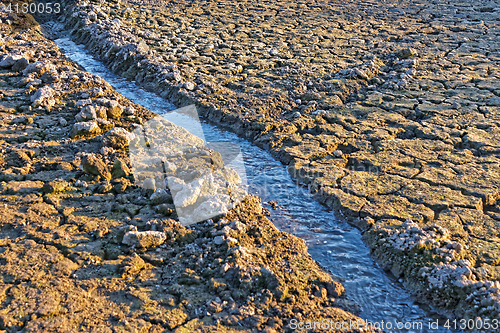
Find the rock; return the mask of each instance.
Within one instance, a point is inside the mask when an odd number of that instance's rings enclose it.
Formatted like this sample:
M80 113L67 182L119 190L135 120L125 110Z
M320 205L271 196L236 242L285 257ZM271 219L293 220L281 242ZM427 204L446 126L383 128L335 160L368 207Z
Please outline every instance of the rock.
M75 103L75 106L81 108L79 107L84 107L84 106L92 104L92 100L90 99L82 99L84 100L80 100Z
M139 44L137 46L137 51L140 53L145 53L149 51L149 47L148 46L144 41L145 40L140 40Z
M55 67L52 63L48 62L36 62L28 65L22 72L24 76L25 76L31 73L36 73L40 75L42 75L45 71L53 69L55 69Z
M44 184L41 190L42 193L57 193L64 192L68 186L68 182L58 179L55 180L48 183Z
M110 193L114 187L108 182L104 182L97 187L96 192L99 193L103 194L104 193Z
M129 132L125 129L121 127L114 127L105 133L103 140L103 145L111 147L119 150L128 148L130 141L134 139L134 134Z
M85 181L77 180L74 185L74 186L79 187L80 187L84 188L88 186L88 185Z
M418 55L418 52L414 49L410 48L406 48L397 52L397 56L401 59L407 59Z
M90 21L94 22L96 21L98 17L96 13L92 11L89 13L88 13L87 17Z
M124 111L123 108L117 101L104 98L99 98L95 100L95 102L107 108L106 110L107 116L107 117L112 119L120 117Z
M171 215L175 210L175 206L172 204L168 204L164 203L157 206L156 207L156 211L161 214L166 215Z
M176 192L181 191L185 184L185 183L182 179L174 177L168 177L168 186L171 191Z
M120 159L115 159L112 169L112 177L116 179L128 176L130 174L130 170L126 164L125 162Z
M86 122L79 122L74 124L72 130L70 134L70 137L74 138L80 136L96 135L100 133L100 129L96 122L94 121L88 121Z
M220 169L224 167L224 162L222 156L219 152L215 151L212 150L210 155L211 155L212 162L215 167Z
M58 82L60 79L57 70L53 69L52 69L44 72L42 76L40 77L41 81L45 83L50 84L54 82Z
M40 106L51 107L55 105L54 92L52 88L48 86L44 86L36 91L36 92L31 98L32 103L32 107L36 107Z
M312 115L322 115L327 114L327 111L323 110L317 110L313 112L312 111Z
M343 102L341 98L337 95L332 95L334 96L328 96L322 99L324 104L331 107L332 106L334 107L343 105Z
M131 277L137 274L148 265L146 263L137 253L133 253L132 255L128 257L123 260L120 266L120 271L122 274L122 278L129 277ZM127 320L126 323L128 324ZM146 328L147 330L147 325Z
M61 116L58 120L59 125L61 126L65 126L67 125L67 121L63 118Z
M117 180L114 186L114 189L116 193L122 193L126 191L128 187L132 186L131 185L131 183L128 179L124 178L121 178Z
M12 67L12 70L16 72L19 72L24 70L29 64L29 62L27 58L24 57L16 61Z
M195 86L196 85L192 82L188 81L189 82L185 82L183 86L184 86L184 88L191 91L194 90Z
M112 119L120 117L122 115L123 111L122 107L115 101L111 101L109 104L107 112L107 116Z
M97 105L86 105L74 118L78 121L82 121L96 119L101 119L106 120L107 118L107 108Z
M275 48L273 48L269 50L269 54L272 56L276 56L279 55L279 51Z
M217 195L212 195L204 197L202 202L193 210L191 214L183 211L183 214L179 215L179 219L183 225L187 225L208 219L217 216L223 215L227 213L228 209L231 205L231 201L229 195L219 194Z
M96 116L95 108L90 106L91 107L86 107L81 110L75 117L75 119L79 122L87 121L89 120L93 120L97 119L97 114Z
M29 88L39 86L42 82L41 80L37 79L33 80L29 78L24 78L28 81L25 86L25 87L29 89ZM24 80L20 81L23 82L24 82Z
M20 55L8 55L1 61L0 62L0 67L3 68L7 68L13 66L16 62L22 58L22 56Z
M30 193L39 191L44 185L44 183L40 181L32 181L29 180L25 181L11 181L6 184L4 188L3 186L3 191L7 193L7 194L22 195L26 195ZM1 185L0 188L2 188Z
M95 154L90 154L84 156L81 162L82 168L84 172L97 176L99 176L105 179L109 180L111 179L111 175L107 169L106 164L99 158Z
M214 239L214 243L217 245L219 245L223 244L224 240L223 236L216 236Z
M326 284L326 288L328 293L328 295L332 296L336 298L340 297L344 292L345 290L343 286L339 283L334 281L331 281Z
M158 189L151 195L150 199L152 205L156 205L166 203L172 203L173 201L172 197L166 190L162 189Z
M333 153L334 156L338 158L342 157L343 156L343 152L340 150L335 150Z
M156 188L155 183L155 179L153 178L146 178L143 182L142 188L146 190L155 191Z
M122 243L130 246L134 246L140 248L144 248L155 247L160 245L166 241L167 237L164 232L156 231L128 231L123 237Z
M97 118L96 121L98 125L100 128L105 130L113 127L113 123L107 120L101 119L102 118ZM108 147L106 147L109 149L112 149Z
M183 62L189 62L193 60L187 55L183 55L178 59Z

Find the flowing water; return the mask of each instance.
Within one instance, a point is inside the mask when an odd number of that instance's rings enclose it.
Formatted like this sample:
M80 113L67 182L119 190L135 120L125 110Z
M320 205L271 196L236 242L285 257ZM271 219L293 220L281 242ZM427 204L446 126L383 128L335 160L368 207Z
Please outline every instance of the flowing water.
M362 307L359 316L373 323L386 323L390 322L394 329L386 329L386 332L456 332L441 327L437 329L429 328L428 323L438 318L432 310L416 303L399 281L382 270L370 256L368 247L362 242L360 231L346 223L337 219L333 213L317 202L308 193L306 188L299 186L293 181L283 165L274 159L269 153L232 133L202 121L200 129L200 123L184 115L175 112L176 107L155 94L144 90L134 83L112 73L100 62L96 60L85 50L83 45L77 45L66 37L55 41L67 56L82 66L89 72L99 76L108 82L119 92L136 103L141 105L199 136L203 136L207 142L229 142L239 145L242 153L250 193L260 196L263 203L273 200L278 203L279 208L270 210L274 224L281 230L291 233L305 240L312 257L334 275L341 278L348 297ZM405 325L411 329L397 329ZM445 323L441 317L439 323ZM420 330L419 323L424 324Z

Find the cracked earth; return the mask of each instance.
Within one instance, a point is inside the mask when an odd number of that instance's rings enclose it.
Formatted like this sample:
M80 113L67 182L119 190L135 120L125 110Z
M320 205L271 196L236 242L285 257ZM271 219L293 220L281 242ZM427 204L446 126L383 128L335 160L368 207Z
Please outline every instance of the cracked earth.
M263 2L187 1L72 2L65 4L66 15L46 24L46 33L57 35L61 19L75 41L83 43L115 72L156 92L179 106L194 104L212 122L223 125L268 150L288 167L293 177L310 188L320 201L363 230L373 255L385 268L404 280L409 290L438 307L451 318L498 318L500 314L500 87L499 83L500 5L497 1L453 2L428 1L344 2L303 0L298 2L282 1ZM108 130L107 119L95 119L95 126L80 124L68 116L67 125L76 127L78 135L95 135ZM28 175L25 164L36 155L18 153L4 173ZM36 94L36 79L43 85L55 84L38 76L33 76L24 83L29 94ZM27 117L16 126L35 127ZM26 131L24 144L39 134ZM40 138L48 142L55 133L51 131ZM99 184L104 192L116 185ZM23 52L30 64L37 60ZM119 208L134 215L134 208ZM61 168L74 168L68 160ZM3 103L13 97L4 93ZM20 53L4 47L5 53ZM89 146L81 151L99 151ZM102 97L89 94L85 98Z

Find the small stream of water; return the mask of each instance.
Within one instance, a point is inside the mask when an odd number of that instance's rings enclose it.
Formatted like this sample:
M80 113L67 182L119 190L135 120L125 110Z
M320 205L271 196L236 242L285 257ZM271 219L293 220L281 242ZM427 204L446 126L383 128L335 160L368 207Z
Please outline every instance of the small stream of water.
M295 235L305 240L311 256L334 275L341 278L348 297L361 306L360 317L372 322L392 322L393 328L397 328L397 323L423 323L423 330L414 325L413 329L392 329L385 332L456 332L444 328L434 329L428 328L428 322L436 318L430 310L420 307L399 282L381 269L370 256L368 247L362 242L360 231L346 223L338 220L333 213L314 200L305 188L299 186L293 181L283 165L274 159L269 153L232 133L202 121L201 125L206 142L229 142L238 144L243 156L250 193L260 196L263 203L273 200L281 207L275 210L270 209L273 221L279 229ZM77 45L66 37L55 41L68 57L81 65L89 72L99 76L108 82L119 92L131 100L166 118L176 124L190 130L193 120L172 112L177 107L155 94L144 90L132 82L112 73L100 62L96 60L85 50L83 45Z

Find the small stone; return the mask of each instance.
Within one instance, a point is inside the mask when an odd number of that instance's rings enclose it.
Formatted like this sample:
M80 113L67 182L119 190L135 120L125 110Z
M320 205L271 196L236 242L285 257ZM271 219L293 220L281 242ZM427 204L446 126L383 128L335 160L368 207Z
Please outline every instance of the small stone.
M88 13L87 16L88 19L93 22L97 20L97 14L94 12L92 11Z
M116 101L105 98L99 98L95 100L95 102L102 106L106 108L107 117L112 119L117 118L121 116L124 110L122 106Z
M78 101L77 101L75 105L76 107L81 108L79 107L84 107L84 106L92 104L92 100L90 99L83 99Z
M88 186L88 184L86 182L81 180L77 180L74 185L76 187L80 187L84 188Z
M230 237L228 237L227 240L227 242L230 247L234 246L238 244L238 240L234 238Z
M70 134L70 137L75 138L73 137L82 136L95 135L100 133L100 129L96 122L94 121L89 121L85 122L78 122L74 124L72 130Z
M124 113L127 115L134 115L135 113L135 108L131 106L126 107L124 109Z
M269 54L272 56L276 56L280 53L279 52L276 48L272 48L271 50L270 48Z
M52 88L48 86L44 86L36 91L36 93L32 96L31 97L32 107L37 108L35 107L42 106L51 107L55 105L54 92Z
M117 179L113 182L115 182L114 189L116 193L121 193L125 192L128 187L132 185L130 181L126 178L119 178L121 179Z
M195 84L194 83L189 81L190 82L185 82L183 86L184 86L184 88L191 91L194 90L195 86Z
M343 152L340 150L335 150L333 153L334 156L338 158L342 157L343 156Z
M173 74L174 80L178 82L180 82L182 79L180 72L176 71Z
M112 169L112 177L116 179L128 176L130 174L130 170L126 164L125 162L120 159L115 159Z
M125 129L121 127L114 127L105 133L103 140L103 145L111 147L118 150L122 149L126 149L129 145L134 136L135 135L129 132Z
M52 63L46 62L35 62L35 63L28 65L22 72L24 76L26 76L31 73L36 73L42 76L44 72L48 70L55 69L55 67Z
M7 194L24 195L38 191L40 191L44 184L40 181L32 181L28 180L26 181L11 181L6 184L5 183L2 187L2 183L0 183L0 191L5 191Z
M164 232L156 231L130 231L125 234L123 238L122 243L127 245L132 246L143 248L153 247L158 246L165 242L167 238L166 234Z
M67 121L63 118L61 116L58 120L59 125L61 126L65 126L67 125Z
M76 121L80 122L97 119L97 116L95 108L92 106L85 106L75 117Z
M224 241L224 238L221 236L216 236L214 239L214 243L217 245L221 245Z
M113 189L113 185L112 185L108 182L103 182L102 184L98 186L96 192L102 194L111 192Z
M311 113L314 115L323 115L327 113L325 110L318 110Z
M44 83L50 84L54 82L58 82L60 80L59 73L54 69L46 71L44 73L40 78Z
M406 48L399 51L398 51L396 55L401 59L407 59L418 55L418 52L414 49L410 48Z
M110 101L109 106L108 104L107 116L112 119L117 118L121 116L123 112L123 109L119 103L115 101Z
M42 193L57 193L64 192L67 187L68 187L68 183L65 181L58 179L57 179L45 184L44 184L41 190Z
M224 167L224 161L221 154L220 153L215 151L211 151L211 157L213 165L217 168L219 168L219 169Z
M95 155L91 154L92 155L86 155L82 160L81 164L84 172L88 174L96 175L108 180L111 179L111 175L107 169L107 167L105 163L99 158Z
M156 205L166 203L172 203L173 201L172 197L166 190L162 189L156 189L156 191L152 194L150 198L151 202L152 205Z
M143 189L148 190L155 191L156 187L155 186L155 179L153 178L146 178L143 182L143 186L142 184Z
M170 215L174 212L175 208L176 207L172 204L168 204L164 203L157 206L156 207L156 211L161 214L166 215Z
M28 59L23 57L23 58L20 59L16 61L12 67L12 70L16 72L18 72L22 71L27 67L29 63Z
M17 61L21 59L21 56L19 55L10 55L6 57L1 61L0 62L0 67L3 68L7 68L13 66Z

